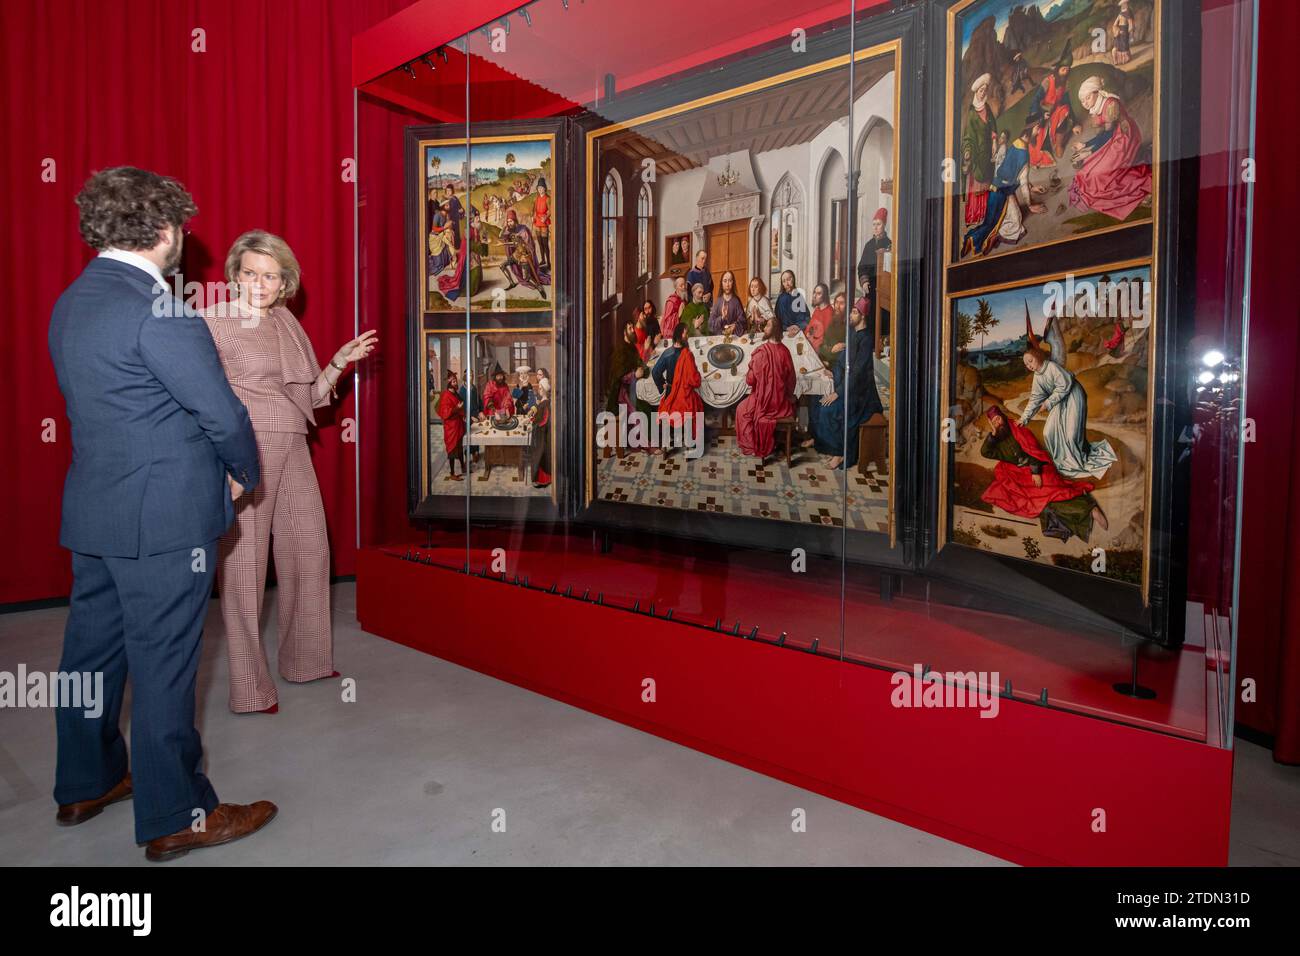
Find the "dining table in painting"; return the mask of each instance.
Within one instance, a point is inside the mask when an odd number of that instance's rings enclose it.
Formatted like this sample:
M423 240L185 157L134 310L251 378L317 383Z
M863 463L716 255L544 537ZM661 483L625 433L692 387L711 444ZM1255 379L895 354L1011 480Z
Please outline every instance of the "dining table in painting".
M751 391L746 379L752 354L764 342L760 335L729 336L711 335L691 337L688 342L701 376L700 396L706 405L714 409L730 410ZM828 395L832 387L832 377L801 330L791 335L782 335L781 342L791 353L796 373L795 397ZM709 351L719 344L733 345L741 354L738 363L726 368L719 368L709 360ZM637 382L637 397L653 405L658 405L663 396L651 377L647 376ZM669 346L661 344L646 364L651 367Z

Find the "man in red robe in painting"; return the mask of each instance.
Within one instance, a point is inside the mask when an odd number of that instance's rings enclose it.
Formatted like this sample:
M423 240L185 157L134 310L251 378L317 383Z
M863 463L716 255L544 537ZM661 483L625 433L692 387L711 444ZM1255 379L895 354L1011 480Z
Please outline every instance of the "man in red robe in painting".
M504 371L497 370L492 381L485 387L483 397L483 414L490 418L500 414L510 416L515 414L515 404L509 387L506 383L506 376Z
M465 411L463 403L457 393L459 383L455 371L448 371L446 387L440 396L436 409L443 422L443 437L449 468L448 480L462 481L465 470L463 440L466 433ZM461 465L461 475L456 474L456 463Z
M737 443L741 451L746 455L765 460L774 451L776 423L779 419L793 417L796 413L794 395L796 376L791 352L781 341L779 318L770 317L763 327L764 342L751 355L746 380L751 389L750 394L738 405L735 418Z
M550 202L545 178L539 178L537 182L533 217L534 235L537 242L540 266L550 269L550 237L551 225Z
M688 416L701 415L695 422L702 422L704 404L698 393L702 381L691 350L687 344L687 326L679 323L674 331L673 346L678 354L669 374L664 376L667 390L658 408L661 429L676 425L684 429ZM656 454L664 453L664 448L657 448Z
M985 413L992 430L986 437L981 450L982 457L996 461L993 480L980 497L983 501L1015 516L1038 519L1044 534L1064 541L1073 535L1086 542L1091 536L1094 523L1107 528L1107 519L1091 493L1095 486L1092 481L1067 479L1061 475L1031 430L1007 415L1000 406L994 405Z
M1028 112L1031 116L1037 114L1043 116L1043 124L1035 130L1033 141L1029 144L1031 157L1038 155L1041 159L1034 165L1049 165L1047 154L1056 158L1061 157L1070 132L1077 133L1081 131L1073 109L1068 86L1073 60L1068 39L1063 51L1052 72L1041 83L1032 96Z
M665 301L663 314L660 323L660 334L670 340L680 319L682 310L689 298L685 277L678 276L674 282L674 290Z

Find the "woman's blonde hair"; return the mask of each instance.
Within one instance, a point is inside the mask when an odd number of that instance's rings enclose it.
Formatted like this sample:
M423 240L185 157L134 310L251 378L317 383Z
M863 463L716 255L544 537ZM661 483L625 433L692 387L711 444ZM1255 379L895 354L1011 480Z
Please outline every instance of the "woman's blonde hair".
M267 256L276 260L280 267L282 275L282 284L279 301L288 301L296 295L300 286L301 272L299 264L289 245L281 237L262 230L250 230L239 236L230 248L225 265L225 276L228 282L234 284L238 282L238 275L243 254L250 252Z

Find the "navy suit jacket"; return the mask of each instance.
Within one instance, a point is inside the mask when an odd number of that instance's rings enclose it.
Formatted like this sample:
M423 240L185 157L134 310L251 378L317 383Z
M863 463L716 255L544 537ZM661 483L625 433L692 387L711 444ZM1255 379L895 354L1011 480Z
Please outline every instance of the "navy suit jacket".
M64 488L60 545L73 551L98 556L138 557L200 545L220 537L233 522L234 511L226 481L227 473L250 491L260 479L258 452L249 415L228 384L213 340L204 320L155 284L153 277L134 265L96 257L58 299L53 312L47 341L71 426L73 457Z

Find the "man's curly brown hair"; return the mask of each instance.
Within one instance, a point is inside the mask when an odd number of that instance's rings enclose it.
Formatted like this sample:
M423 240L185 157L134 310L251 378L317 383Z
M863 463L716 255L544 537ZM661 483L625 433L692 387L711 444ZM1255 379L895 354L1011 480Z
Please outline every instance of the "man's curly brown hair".
M80 212L80 231L86 243L98 251L111 247L126 250L152 249L159 243L158 231L167 226L181 226L198 212L191 196L177 180L131 166L120 166L96 172L87 181L75 200Z

